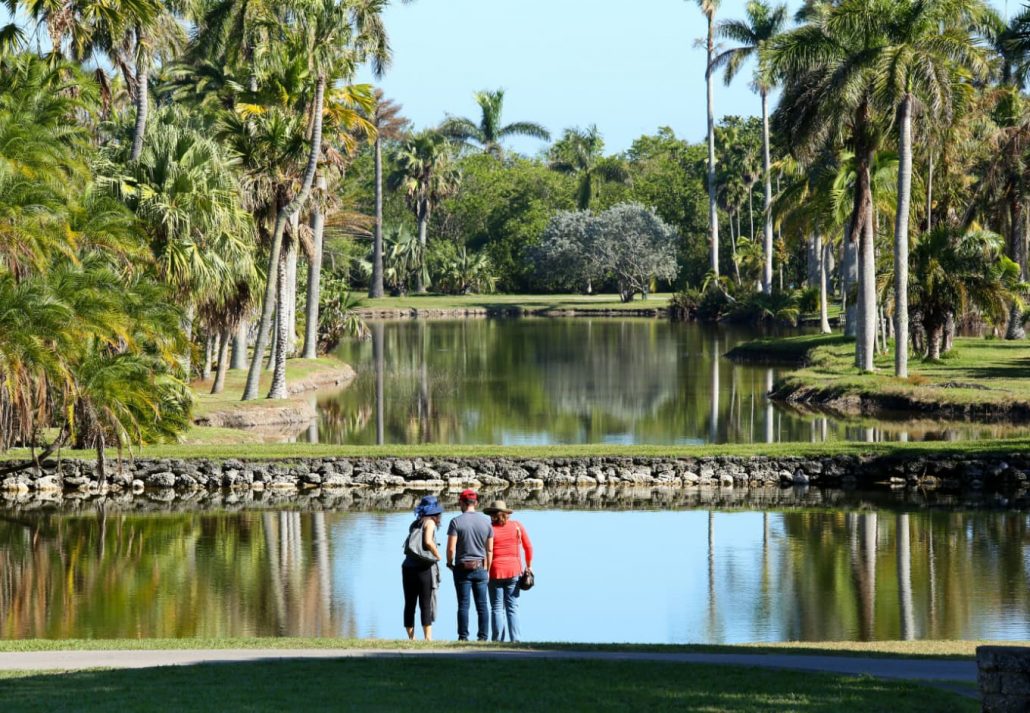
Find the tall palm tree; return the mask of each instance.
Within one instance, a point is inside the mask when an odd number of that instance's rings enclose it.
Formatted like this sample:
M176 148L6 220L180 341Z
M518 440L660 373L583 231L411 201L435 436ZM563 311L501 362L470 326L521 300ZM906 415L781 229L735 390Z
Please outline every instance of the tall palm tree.
M604 156L604 142L596 126L590 126L585 130L574 128L566 129L562 136L551 148L549 154L551 169L577 177L577 207L581 210L589 210L596 193L598 183L604 181L619 183L626 183L629 179L629 173L624 162L618 158Z
M889 106L896 107L898 131L899 161L894 254L895 344L895 376L903 378L908 377L908 268L912 170L912 121L917 100L921 103L927 116L946 121L956 106L956 95L975 77L983 77L988 69L987 59L972 36L972 28L982 23L987 15L987 7L979 0L906 0L897 4L890 34L890 46L884 51L885 61L879 84L881 99Z
M483 151L499 158L503 156L502 142L506 138L513 136L528 136L544 140L550 140L550 134L542 125L531 122L516 122L506 125L502 125L502 114L504 98L504 89L493 91L479 91L474 94L474 98L481 111L481 116L478 123L469 118L459 117L448 117L440 127L440 131L449 137L464 143L472 142L479 145Z
M705 16L707 24L706 53L706 63L707 133L708 157L707 161L709 205L709 238L711 253L710 269L717 277L719 273L718 244L718 213L717 209L715 135L713 72L716 55L715 42L715 15L722 0L695 0L699 8Z
M309 102L310 132L308 159L299 181L299 188L293 196L277 213L270 241L269 265L260 321L242 400L256 399L262 363L268 343L273 313L282 291L280 287L285 266L281 265L283 237L286 226L308 201L321 153L325 95L327 86L339 78L350 78L356 70L357 63L369 60L375 72L383 72L389 59L389 50L381 15L388 0L299 0L291 15L294 25L284 25L283 31L287 33L287 45L304 49L313 81ZM285 349L277 352L269 398L284 398L286 394L285 371ZM280 344L285 343L288 326L279 309L277 337Z
M858 338L856 342L856 365L863 371L873 371L876 303L873 212L870 170L883 138L883 116L875 99L889 45L889 20L897 10L895 0L842 0L836 3L818 2L805 7L806 23L771 40L766 52L772 77L784 83L783 95L773 121L798 153L811 155L829 146L833 148L848 142L855 156L856 177L849 228L851 242L859 248Z
M725 82L729 84L747 59L757 56L759 64L753 80L761 99L765 204L764 238L763 247L765 260L762 281L763 291L770 295L772 291L773 267L773 224L771 212L772 194L768 101L768 94L772 86L772 77L762 62L762 54L767 43L784 30L787 15L786 6L782 4L773 6L763 0L751 0L746 7L747 20L728 20L720 22L717 28L719 36L741 44L720 53L713 61L713 68L725 67Z
M428 130L412 136L402 143L394 157L395 169L389 178L388 185L394 190L403 190L409 206L415 216L418 228L418 240L423 256L427 245L428 224L433 208L445 197L451 194L457 187L460 181L460 173L452 158L447 138L438 131ZM423 294L428 288L421 269L416 274L416 291Z
M384 141L395 141L401 138L408 129L409 121L400 114L402 106L384 97L382 90L376 88L374 110L368 118L375 130L374 155L374 200L375 221L373 239L372 269L369 292L370 299L384 296L383 271L383 171L382 149Z

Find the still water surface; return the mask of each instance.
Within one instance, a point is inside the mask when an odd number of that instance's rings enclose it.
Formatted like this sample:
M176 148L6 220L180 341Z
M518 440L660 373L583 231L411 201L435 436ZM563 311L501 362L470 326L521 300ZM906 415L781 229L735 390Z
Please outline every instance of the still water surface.
M358 369L358 379L344 391L318 396L319 422L300 435L303 440L361 444L454 443L520 445L599 443L626 444L681 444L832 440L877 440L997 437L1016 434L1012 427L968 424L944 426L933 423L864 422L857 424L780 408L765 396L782 370L763 366L737 364L722 356L735 345L762 335L753 328L714 327L655 319L575 318L371 322L372 340L344 343L337 354Z
M1030 514L995 512L664 511L646 512L526 510L515 514L534 538L538 586L522 597L523 633L527 640L721 643L795 640L950 639L1030 639ZM0 517L0 638L303 636L400 637L401 627L400 549L410 516L405 513L246 512L223 514ZM454 591L444 570L436 637L455 638Z

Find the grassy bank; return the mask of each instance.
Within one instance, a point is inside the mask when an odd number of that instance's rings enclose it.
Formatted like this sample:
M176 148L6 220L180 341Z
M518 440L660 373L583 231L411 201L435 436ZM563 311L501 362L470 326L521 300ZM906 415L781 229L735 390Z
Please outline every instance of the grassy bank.
M822 713L847 709L899 713L912 711L973 712L979 708L975 700L914 683L798 672L650 662L445 660L380 658L327 661L294 661L204 665L133 670L37 674L3 674L0 678L0 698L5 712L47 711L210 711L357 710L396 710L429 706L433 711L500 710L564 711L569 710L611 711L638 710L770 711L801 710Z
M758 444L719 444L698 446L646 445L627 446L604 444L537 446L513 446L436 444L361 446L298 443L292 444L248 444L244 450L237 444L168 444L149 446L132 451L134 456L147 458L274 459L334 457L367 458L385 457L430 458L587 458L592 457L691 458L728 456L745 457L770 456L827 457L841 455L866 456L912 456L936 454L1001 455L1030 452L1030 437L982 441L883 442L869 443L841 441ZM62 457L95 458L93 451L64 450ZM25 458L29 453L23 449L13 449L0 455L0 459Z
M568 643L472 644L449 641L430 642L386 639L347 639L324 637L249 637L242 638L67 639L0 640L0 653L11 652L133 650L260 649L283 649L440 650L472 648L498 650L522 649L627 652L682 653L810 654L836 656L857 656L956 659L972 659L979 645L1030 645L1030 642L970 641L951 640L790 642L767 644L723 645L677 644L572 644Z
M733 350L734 357L749 360L762 360L764 355L776 354L801 365L777 384L773 395L794 404L820 406L848 414L894 412L948 418L975 418L987 420L1021 418L1030 415L1030 351L1025 343L975 338L958 338L952 352L940 361L930 362L913 359L910 363L910 375L906 380L893 377L893 355L878 355L875 374L861 373L853 364L854 342L835 335L825 336L818 335L751 342Z
M648 295L647 301L639 297L628 303L622 303L616 294L507 295L503 294L473 295L410 295L363 300L358 311L366 313L397 311L440 312L455 311L482 311L486 313L502 313L517 312L533 314L562 313L595 313L625 312L629 314L642 311L665 310L672 296L671 292Z

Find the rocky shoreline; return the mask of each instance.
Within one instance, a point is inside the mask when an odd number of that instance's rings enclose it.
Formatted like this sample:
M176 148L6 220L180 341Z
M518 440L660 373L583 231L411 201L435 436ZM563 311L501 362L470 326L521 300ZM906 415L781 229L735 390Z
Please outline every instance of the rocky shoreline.
M40 469L8 476L0 482L0 503L41 499L60 502L98 496L140 498L162 502L204 501L227 503L266 498L297 498L354 501L381 490L397 493L447 492L469 486L498 492L515 501L524 494L561 493L564 499L616 498L620 492L652 507L664 507L668 500L693 502L703 493L779 493L802 489L909 493L962 496L997 506L1026 507L1030 455L945 454L940 456L928 455L827 456L820 458L751 456L747 457L652 458L606 457L562 458L370 458L326 457L283 460L143 459L109 463L107 483L100 484L94 462L71 459L45 462Z
M360 308L355 311L364 319L445 319L543 317L647 317L652 318L667 317L669 313L668 307L646 307L618 309L580 308L527 308L519 306L498 305L489 307L449 308Z

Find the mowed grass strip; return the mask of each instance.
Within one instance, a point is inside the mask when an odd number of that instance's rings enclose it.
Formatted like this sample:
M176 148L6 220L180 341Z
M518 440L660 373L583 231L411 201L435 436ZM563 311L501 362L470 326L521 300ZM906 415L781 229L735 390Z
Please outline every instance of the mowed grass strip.
M384 658L215 664L135 670L98 670L67 673L0 674L0 697L5 713L120 711L154 712L183 711L222 713L226 711L355 710L512 711L737 711L776 712L794 710L819 713L845 710L907 712L970 713L979 709L976 701L955 693L913 683L800 672L647 662L416 659Z
M0 640L0 653L97 650L299 649L458 650L473 648L477 650L538 650L624 652L636 653L640 652L664 654L699 653L793 654L804 655L960 659L973 659L977 646L986 645L1030 646L1030 641L949 640L792 642L730 645L684 644L592 644L557 642L511 643L461 643L453 641L424 642L399 639L354 639L323 637L237 637L230 638L63 639L16 639Z

